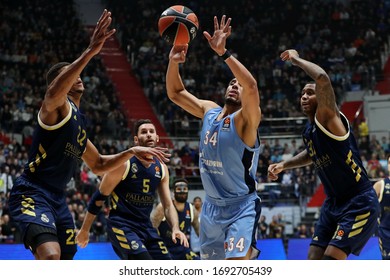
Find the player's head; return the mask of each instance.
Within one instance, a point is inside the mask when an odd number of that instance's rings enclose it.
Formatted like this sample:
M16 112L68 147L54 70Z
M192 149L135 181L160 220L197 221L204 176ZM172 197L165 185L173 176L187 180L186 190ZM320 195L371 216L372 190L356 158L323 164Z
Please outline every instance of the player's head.
M303 113L309 117L314 117L317 107L317 103L316 94L315 89L316 91L316 84L314 83L307 83L302 90L301 93L300 103L301 107Z
M67 68L70 64L69 62L59 62L51 67L48 71L46 75L46 80L47 86L49 86L61 72ZM76 94L82 94L84 91L84 85L80 77L77 78L77 79L72 86L72 87L69 92L69 94L75 93Z
M135 145L143 146L148 147L155 147L157 143L159 140L159 136L157 135L155 125L148 119L139 119L135 125L135 132L134 141Z
M184 178L176 178L173 183L173 187L174 197L177 202L184 203L187 201L188 197L188 190L189 192L188 185L188 181Z
M233 78L229 83L225 93L225 104L230 106L237 107L237 109L241 108L241 96L243 88L239 83L236 78Z

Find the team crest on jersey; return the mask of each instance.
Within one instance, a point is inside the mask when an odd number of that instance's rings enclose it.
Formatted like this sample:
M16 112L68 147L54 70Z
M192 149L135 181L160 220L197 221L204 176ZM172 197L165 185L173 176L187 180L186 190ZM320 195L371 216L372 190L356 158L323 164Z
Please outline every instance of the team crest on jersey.
M46 214L41 214L41 221L46 222L44 223L49 223L49 219Z
M190 210L187 210L186 213L186 219L191 218L190 214Z
M139 247L139 243L138 245L137 241L131 241L131 247L133 250L137 250Z
M155 177L161 178L161 171L159 166L155 166Z
M230 117L226 117L228 118L225 118L223 123L222 130L226 131L230 130L230 127L231 121Z
M132 174L133 173L137 173L138 171L138 167L136 163L133 163L131 167Z

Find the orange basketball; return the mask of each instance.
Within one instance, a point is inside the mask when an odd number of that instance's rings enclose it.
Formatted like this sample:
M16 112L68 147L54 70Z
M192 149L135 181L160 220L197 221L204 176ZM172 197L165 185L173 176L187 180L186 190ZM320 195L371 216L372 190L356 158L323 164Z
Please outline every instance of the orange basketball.
M197 33L199 26L198 19L196 15L192 10L187 7L180 5L174 5L165 10L161 15L158 22L158 28L160 36L169 43L175 45L180 45L187 44L192 41L195 37Z

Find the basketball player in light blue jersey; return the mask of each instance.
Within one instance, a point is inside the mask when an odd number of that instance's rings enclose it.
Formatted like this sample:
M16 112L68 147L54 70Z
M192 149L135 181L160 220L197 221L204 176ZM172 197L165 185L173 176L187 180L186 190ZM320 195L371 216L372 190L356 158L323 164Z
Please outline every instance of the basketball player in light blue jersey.
M308 259L344 260L350 254L359 255L361 251L369 239L375 232L377 219L379 211L379 202L366 171L362 163L356 141L347 119L338 109L334 91L329 77L322 67L299 57L297 50L286 50L280 56L283 61L289 61L303 70L316 82L306 84L302 90L300 102L303 113L307 116L308 121L302 135L306 149L288 160L272 164L268 168L268 177L272 180L276 180L279 173L285 170L313 164L322 183L327 197L322 206L320 216L315 228L308 254Z
M201 259L207 260L228 259L254 259L258 257L259 251L256 246L256 226L261 212L260 199L256 192L256 182L255 175L257 167L259 154L259 141L258 128L261 120L260 99L256 80L246 68L226 48L226 40L231 34L230 19L223 15L220 22L214 16L214 33L212 37L207 31L204 35L213 51L224 60L234 76L227 87L225 95L225 105L221 107L213 101L199 99L185 89L179 71L179 64L185 62L188 45L172 47L169 56L169 63L166 76L166 85L168 96L173 102L191 114L203 120L199 149L199 164L202 182L206 193L205 200L201 211L200 228Z
M38 115L38 124L34 131L33 141L29 154L28 162L25 166L23 174L17 178L10 194L9 205L11 216L20 226L25 247L30 249L36 260L44 260L73 259L77 249L75 238L75 225L66 201L66 188L82 159L94 173L100 175L123 164L128 159L136 155L152 162L148 157L155 156L162 160L168 160L161 149L146 147L133 147L116 155L101 155L86 135L86 122L79 108L84 89L84 85L80 77L81 72L92 58L99 53L106 40L115 33L115 29L109 29L112 20L110 11L104 10L96 26L88 47L73 63L61 62L51 67L47 74L47 90Z
M384 260L390 260L390 154L387 157L387 167L389 176L383 179L378 181L374 184L374 188L377 194L380 203L381 209L380 216L378 220L378 228L379 246L383 261Z

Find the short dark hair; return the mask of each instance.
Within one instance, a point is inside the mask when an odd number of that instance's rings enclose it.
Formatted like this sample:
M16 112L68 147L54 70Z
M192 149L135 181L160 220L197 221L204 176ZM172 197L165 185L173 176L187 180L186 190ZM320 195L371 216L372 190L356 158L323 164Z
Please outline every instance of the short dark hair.
M61 73L61 69L66 66L70 65L70 63L68 62L59 62L51 67L48 71L46 75L46 82L48 87L56 77Z
M140 119L136 122L135 127L135 135L138 135L139 130L138 132L140 126L144 124L153 124L151 120L149 119Z

